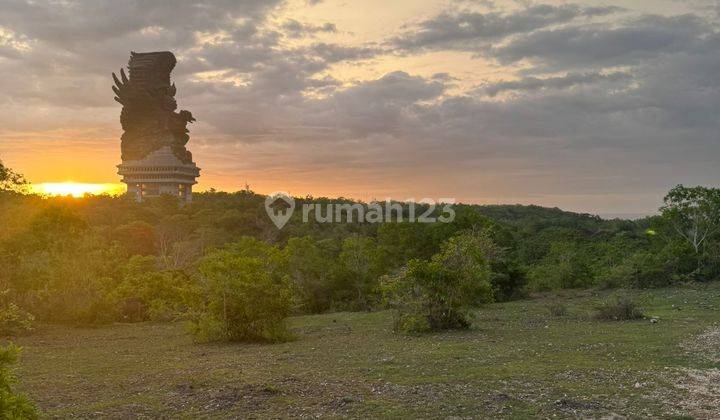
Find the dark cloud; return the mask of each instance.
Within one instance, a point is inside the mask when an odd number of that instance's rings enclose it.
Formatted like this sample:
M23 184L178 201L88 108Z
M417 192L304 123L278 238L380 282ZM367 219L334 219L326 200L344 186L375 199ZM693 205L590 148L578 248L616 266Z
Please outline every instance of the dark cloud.
M410 132L421 123L416 108L419 102L437 99L447 88L441 81L429 80L400 71L387 74L376 80L365 82L339 92L326 99L308 105L318 113L309 118L311 125L332 127L353 138L381 133L391 135Z
M203 97L219 102L228 101L228 94L237 94L262 106L279 106L278 101L293 101L306 89L320 92L338 84L330 77L313 77L331 64L346 60L357 60L374 56L375 48L318 43L303 47L290 47L283 44L283 38L299 36L303 33L334 32L335 24L312 25L289 19L278 27L268 23L266 16L281 4L281 0L229 1L149 1L114 2L106 1L48 2L10 1L0 3L0 58L0 71L5 76L0 82L0 103L28 103L72 107L116 106L107 94L109 74L125 64L130 51L173 50L181 63L173 74L180 85L189 83L193 92L201 86L208 91ZM214 82L193 82L199 74L210 72L216 77ZM30 46L24 50L17 48L16 37ZM226 80L233 80L228 89Z
M507 64L525 59L535 60L552 68L607 67L611 66L637 63L660 55L681 52L695 47L710 30L709 24L698 16L688 15L667 17L651 15L625 22L621 26L611 27L604 25L573 26L556 29L542 30L522 35L501 46L493 48L486 54Z
M542 89L563 89L581 85L591 84L601 82L609 82L626 81L632 78L631 74L624 72L614 72L606 74L598 72L588 72L584 73L569 73L563 76L542 78L532 77L525 77L518 80L510 81L504 81L488 84L479 89L478 92L492 97L507 91L519 91L521 92L534 91Z
M149 36L154 31L170 31L177 42L186 42L192 39L193 31L209 31L225 27L236 19L262 19L268 10L281 4L281 0L217 0L207 1L185 0L170 0L148 1L139 0L121 1L105 0L51 1L3 0L0 4L0 25L31 38L70 50L89 44L97 43L143 31Z
M297 38L311 36L317 33L333 33L337 32L337 28L335 24L331 23L327 23L320 25L318 25L303 23L293 19L288 19L281 27L289 37Z
M572 4L557 6L540 4L530 6L515 12L505 14L497 12L485 13L474 12L444 13L422 22L404 34L391 40L392 44L398 48L411 50L418 49L441 49L445 48L465 50L475 50L479 47L514 34L526 33L549 26L568 22L580 17L591 17L610 14L620 10L612 7L583 7Z
M309 55L317 56L329 63L334 63L348 60L353 61L367 59L379 54L381 50L377 48L369 47L358 47L344 46L336 44L321 43L317 43L302 51Z

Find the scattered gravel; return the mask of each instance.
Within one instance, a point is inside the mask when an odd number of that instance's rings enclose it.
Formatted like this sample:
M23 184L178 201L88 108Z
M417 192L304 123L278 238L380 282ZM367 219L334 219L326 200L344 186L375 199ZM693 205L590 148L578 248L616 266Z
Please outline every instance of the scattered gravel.
M682 344L682 347L688 352L692 354L706 359L716 363L720 363L720 328L714 328L699 335L687 342Z

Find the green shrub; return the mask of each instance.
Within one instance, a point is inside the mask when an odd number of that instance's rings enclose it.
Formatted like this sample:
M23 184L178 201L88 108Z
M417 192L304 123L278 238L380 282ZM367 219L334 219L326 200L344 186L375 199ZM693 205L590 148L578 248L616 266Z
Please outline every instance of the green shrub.
M0 418L7 419L33 419L37 418L38 414L35 407L25 396L17 394L13 391L12 386L17 380L11 371L11 367L17 360L20 350L18 347L11 344L4 347L0 347Z
M520 299L526 296L524 289L528 281L526 271L520 268L517 264L512 261L502 259L492 263L492 273L491 282L493 290L493 296L495 301L502 302Z
M28 312L23 310L14 303L9 303L0 309L0 336L13 336L31 332L33 329L34 316Z
M496 257L498 250L486 235L462 235L450 239L444 244L440 253L433 256L430 261L411 260L400 274L394 277L384 277L383 290L387 304L396 310L395 323L395 330L399 332L416 333L449 329L462 329L470 326L472 315L472 307L492 300L492 286L490 282L491 273L490 262Z
M418 306L421 301L417 300L412 302L408 302L404 308L398 311L394 318L393 329L397 332L402 332L412 334L434 331L432 326L427 315L422 313L422 309ZM463 317L459 319L456 319L454 323L448 324L447 328L452 328L451 325L455 325L458 328L468 328L469 322Z
M394 325L396 332L418 333L451 329L463 329L469 327L472 314L468 300L452 289L463 281L461 276L437 262L431 262L416 260L411 260L408 264L406 270L392 281L393 300L391 306L396 309Z
M596 307L597 312L595 317L600 320L615 321L635 320L643 318L644 314L634 301L626 297L621 297L614 300L605 302Z
M246 257L232 250L216 251L208 256L200 263L200 270L206 282L207 292L205 307L197 316L192 325L196 338L201 341L279 342L288 340L292 338L285 322L291 311L292 302L289 284L286 278L274 278L269 267L270 260L260 254L256 257Z

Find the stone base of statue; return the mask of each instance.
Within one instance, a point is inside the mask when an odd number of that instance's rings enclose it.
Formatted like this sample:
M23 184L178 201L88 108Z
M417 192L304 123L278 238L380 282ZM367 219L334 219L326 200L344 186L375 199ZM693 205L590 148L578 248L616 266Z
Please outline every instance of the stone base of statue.
M175 196L186 202L190 202L192 198L192 185L197 183L196 179L201 171L194 162L184 163L173 153L171 146L165 146L150 153L141 160L132 160L124 161L118 166L118 174L123 177L121 181L127 185L127 194L139 202L151 197L157 197L164 194Z

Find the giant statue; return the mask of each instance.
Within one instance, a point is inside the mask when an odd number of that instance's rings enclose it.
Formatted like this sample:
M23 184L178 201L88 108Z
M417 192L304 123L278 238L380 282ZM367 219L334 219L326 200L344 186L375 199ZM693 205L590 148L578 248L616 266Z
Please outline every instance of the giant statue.
M129 77L123 68L120 72L120 77L113 73L115 98L122 106L120 120L123 132L121 139L121 154L122 162L118 167L118 174L122 176L122 180L128 187L127 194L139 201L161 195L173 195L188 203L192 198L192 185L196 184L200 170L193 161L192 154L185 148L189 138L187 124L196 121L190 112L185 110L177 111L177 103L175 99L176 87L171 81L170 75L176 64L176 59L172 52L163 52L131 53L128 67Z
M123 161L141 159L163 146L170 146L174 154L184 163L192 163L192 154L184 147L189 139L187 124L195 121L190 111L182 110L176 113L177 103L175 99L176 89L174 83L170 83L170 74L176 64L176 59L173 53L165 51L161 52L132 53L129 62L129 79L122 69L119 78L113 72L115 100L123 105L120 119L123 130L121 149Z

